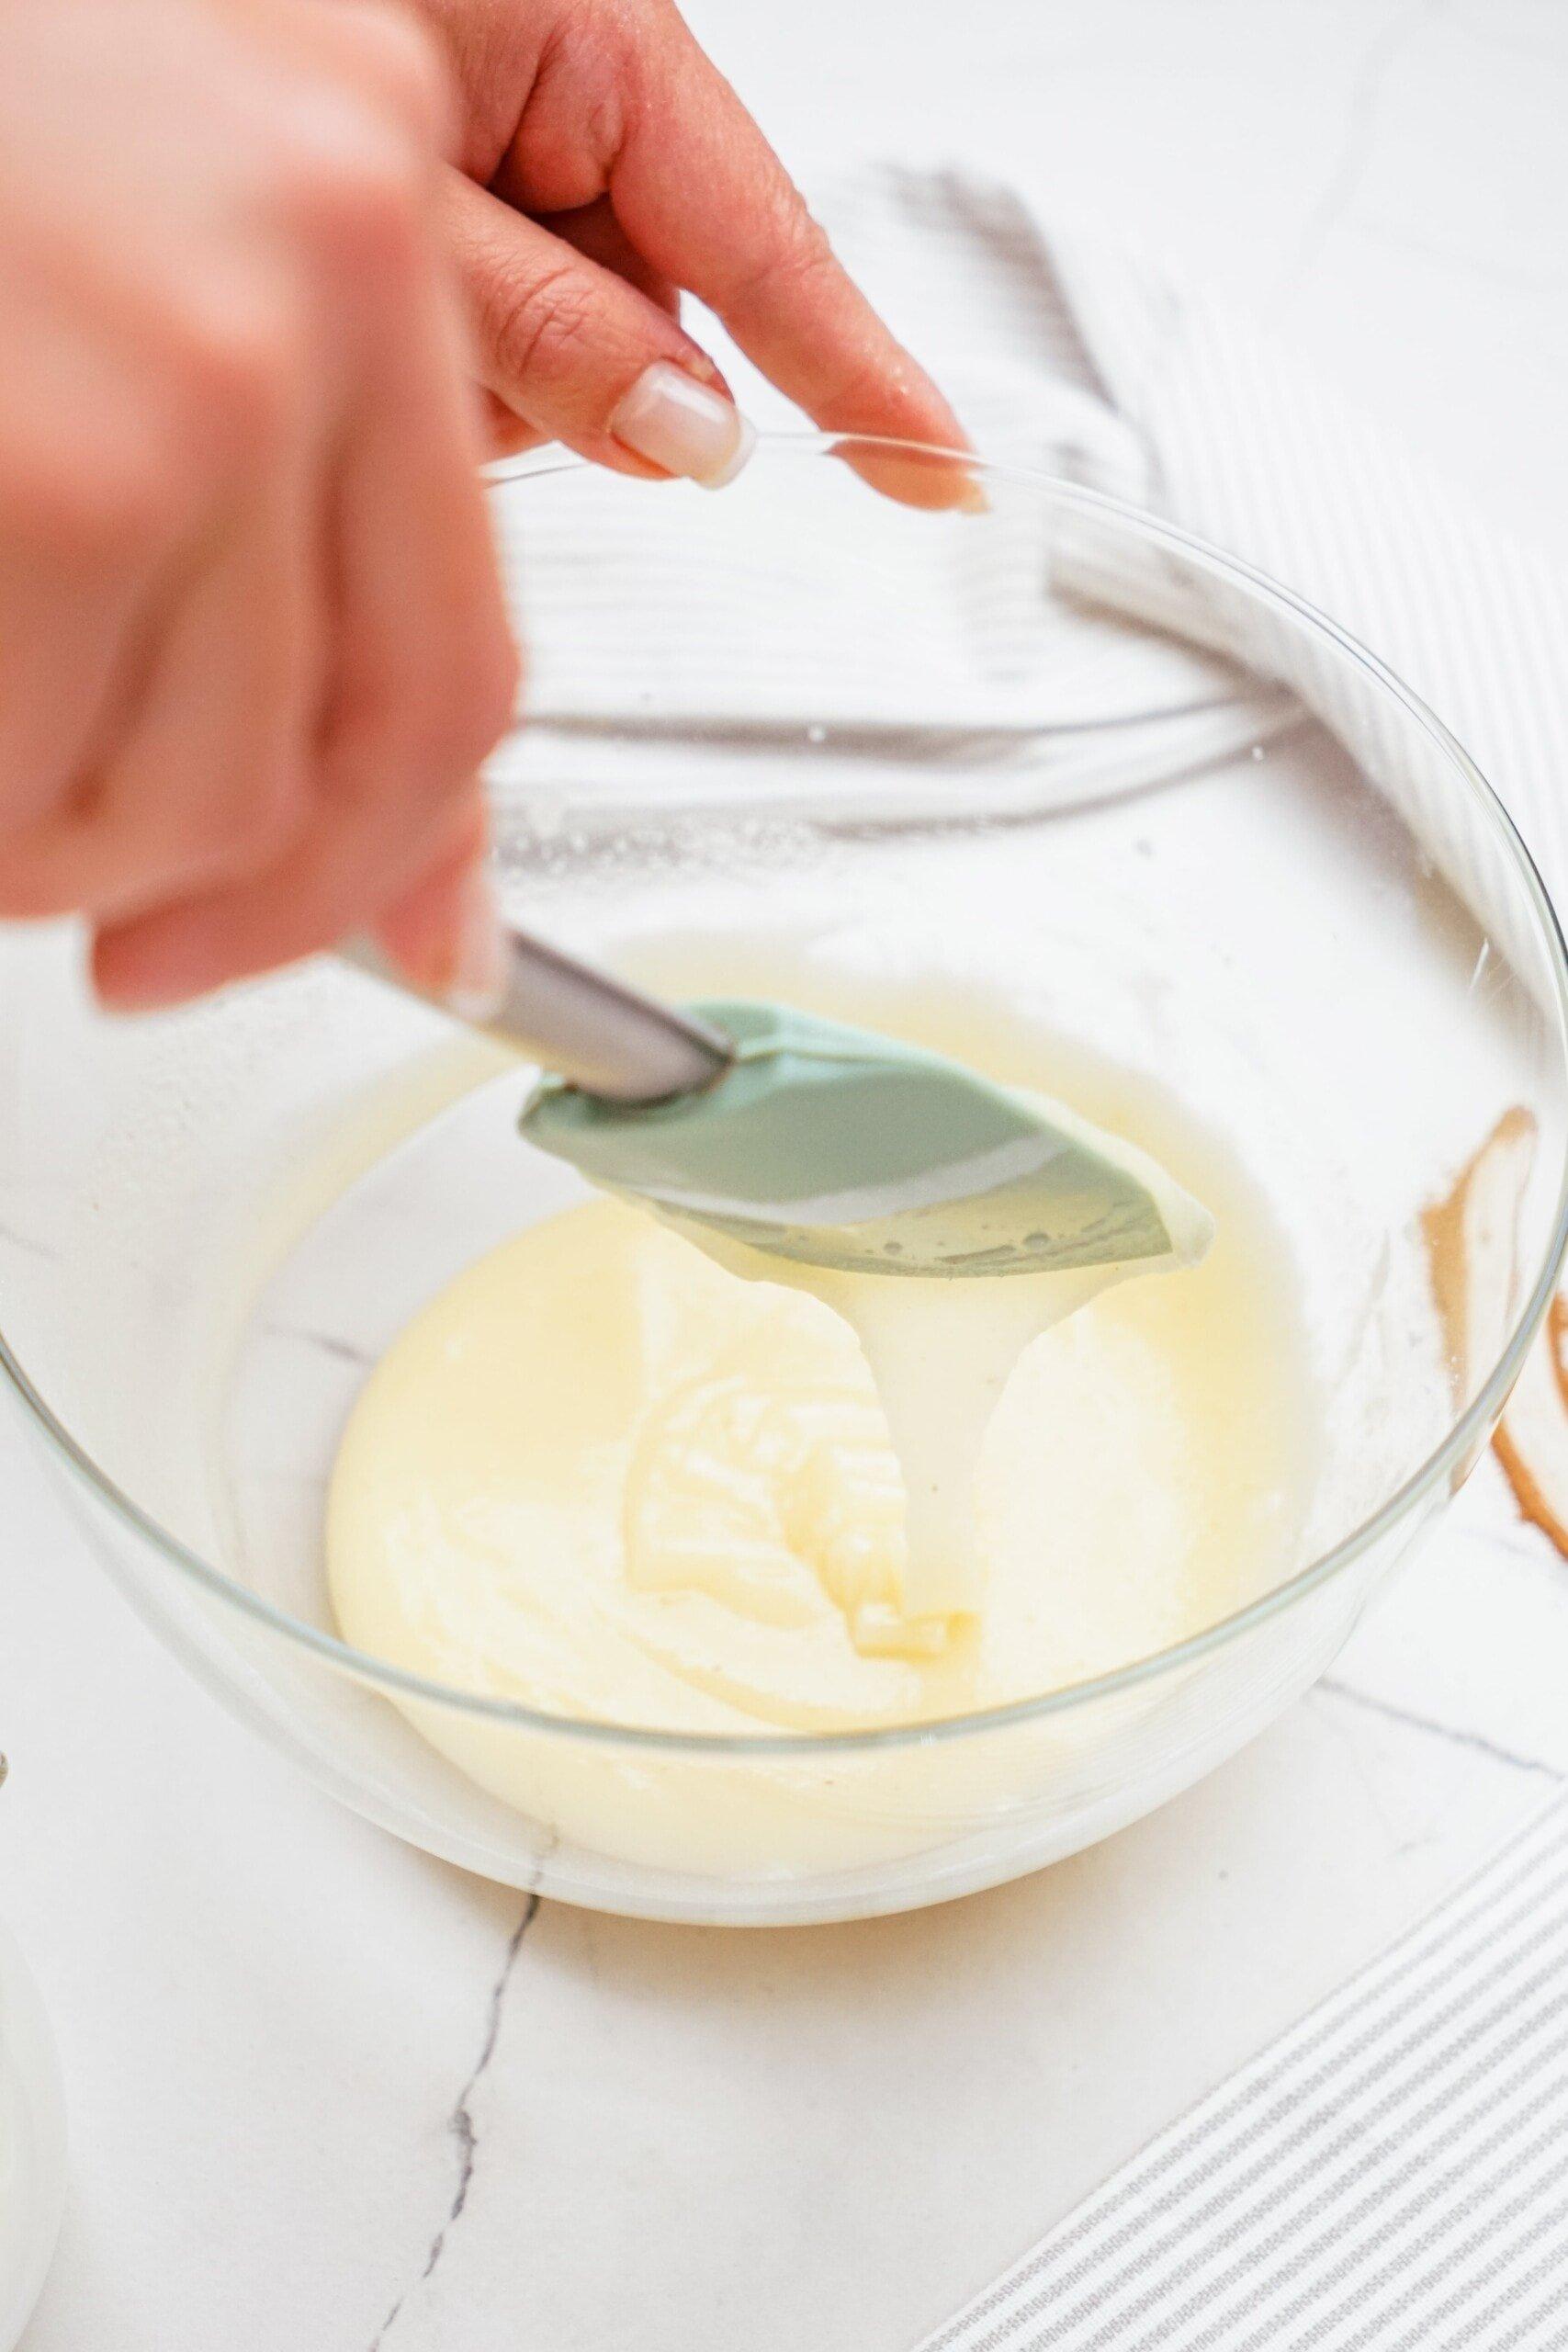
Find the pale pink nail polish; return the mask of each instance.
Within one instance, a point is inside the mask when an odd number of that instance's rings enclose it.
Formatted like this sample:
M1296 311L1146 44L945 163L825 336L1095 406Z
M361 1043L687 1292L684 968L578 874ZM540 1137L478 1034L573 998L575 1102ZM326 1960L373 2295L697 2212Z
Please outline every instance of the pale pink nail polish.
M755 429L726 396L669 361L650 364L623 398L610 420L610 434L631 451L669 473L715 490L736 479L755 447Z

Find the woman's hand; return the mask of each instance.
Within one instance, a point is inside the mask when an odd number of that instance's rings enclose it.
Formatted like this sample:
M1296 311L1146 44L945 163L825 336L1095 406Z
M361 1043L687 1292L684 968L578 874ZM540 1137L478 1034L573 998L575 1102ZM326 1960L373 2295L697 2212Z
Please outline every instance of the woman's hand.
M173 1001L374 926L428 984L487 988L495 944L473 864L484 833L475 768L508 721L515 673L480 493L464 335L432 199L450 125L446 74L421 27L358 0L48 0L0 13L0 916L87 913L103 996L125 1006Z
M720 481L744 459L748 436L714 365L678 323L678 288L693 292L716 312L744 352L824 429L967 446L953 412L839 265L778 159L668 0L419 0L449 47L464 111L460 166L446 193L449 227L466 282L482 383L516 421L510 446L556 438L607 467ZM964 471L878 464L879 485L920 503L971 503Z

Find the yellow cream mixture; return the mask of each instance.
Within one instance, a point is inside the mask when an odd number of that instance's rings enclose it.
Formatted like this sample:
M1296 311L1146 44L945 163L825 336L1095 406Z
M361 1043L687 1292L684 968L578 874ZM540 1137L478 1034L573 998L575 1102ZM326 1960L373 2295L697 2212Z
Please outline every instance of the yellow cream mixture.
M328 1546L333 1604L348 1640L432 1681L564 1714L690 1732L818 1731L906 1723L998 1704L1083 1679L1163 1648L1249 1599L1291 1565L1311 1427L1289 1266L1243 1173L1207 1145L1184 1174L1216 1213L1219 1239L1201 1265L1105 1291L1030 1343L1003 1385L996 1337L1018 1325L1025 1287L1082 1277L1013 1277L933 1286L969 1297L939 1349L921 1302L903 1328L927 1400L947 1385L956 1420L976 1421L975 1364L989 1363L999 1394L983 1399L964 1615L935 1621L906 1613L905 1490L866 1363L847 1324L817 1296L729 1272L641 1210L599 1199L531 1227L468 1271L406 1329L363 1390L342 1444L330 1499ZM539 1809L541 1758L532 1742L427 1706L415 1716L423 1734L502 1797ZM897 1296L934 1287L890 1281L879 1355L898 1359ZM587 1757L547 1768L581 1799ZM572 1834L596 1836L591 1804Z
M818 1266L737 1244L699 1225L680 1224L700 1249L749 1281L784 1283L822 1302L852 1330L866 1363L894 1459L895 1485L900 1499L897 1572L851 1610L852 1635L862 1648L932 1651L955 1635L954 1619L983 1605L986 1580L976 1512L979 1462L989 1421L1021 1357L1039 1338L1118 1283L1190 1268L1204 1257L1213 1238L1213 1218L1147 1155L1049 1099L1034 1094L1042 1114L1058 1132L1073 1133L1100 1158L1135 1179L1157 1204L1171 1247L1161 1256L1051 1272L945 1278L898 1276ZM951 1213L955 1226L965 1215L962 1202Z

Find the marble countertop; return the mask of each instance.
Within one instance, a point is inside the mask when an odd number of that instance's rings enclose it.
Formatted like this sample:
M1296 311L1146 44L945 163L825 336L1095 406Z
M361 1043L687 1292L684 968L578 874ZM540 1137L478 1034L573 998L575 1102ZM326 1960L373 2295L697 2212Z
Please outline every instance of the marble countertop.
M0 1808L0 1903L45 1990L61 2041L73 2122L72 2194L58 2257L25 2352L347 2352L637 2351L904 2352L1156 2129L1432 1903L1568 1779L1568 1566L1518 1517L1490 1460L1317 1690L1252 1748L1153 1819L1037 1879L931 1913L855 1927L757 1934L649 1927L543 1905L465 1879L334 1808L198 1693L99 1576L7 1407L0 1411L0 1736L15 1770ZM970 0L961 13L896 0L797 0L789 11L701 0L694 22L788 152L974 157L1029 175L1240 298L1528 534L1568 534L1560 392L1568 367L1567 14L1532 0Z

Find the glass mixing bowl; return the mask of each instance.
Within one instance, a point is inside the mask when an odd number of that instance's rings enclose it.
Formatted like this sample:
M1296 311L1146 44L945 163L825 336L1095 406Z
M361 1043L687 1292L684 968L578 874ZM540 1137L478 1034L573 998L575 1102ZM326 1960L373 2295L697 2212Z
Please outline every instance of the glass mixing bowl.
M366 1364L437 1287L519 1222L516 1066L434 1013L327 962L144 1023L99 1017L69 935L14 932L0 944L0 1313L8 1372L114 1578L203 1681L331 1791L406 1838L495 1879L611 1910L709 1922L804 1922L917 1906L1030 1871L1132 1822L1239 1747L1325 1668L1373 1590L1475 1460L1552 1291L1563 1249L1568 1128L1562 941L1509 820L1459 746L1377 661L1290 594L1166 526L1066 483L908 449L807 438L773 440L724 494L631 483L553 458L497 470L496 515L530 653L529 718L494 762L498 868L513 912L566 943L646 970L671 940L701 938L716 980L753 987L781 924L891 972L930 966L1021 1007L1217 1130L1265 1192L1294 1260L1324 1420L1320 1473L1289 1575L1194 1637L1088 1682L964 1719L829 1736L696 1736L558 1716L399 1672L339 1640L326 1602L321 1541L324 1476ZM1534 1120L1535 1157L1515 1237L1518 1282L1506 1341L1479 1364L1453 1361L1432 1305L1421 1215L1514 1107ZM524 1781L528 1812L500 1802L420 1735L422 1722L484 1772ZM972 481L986 511L939 509Z

